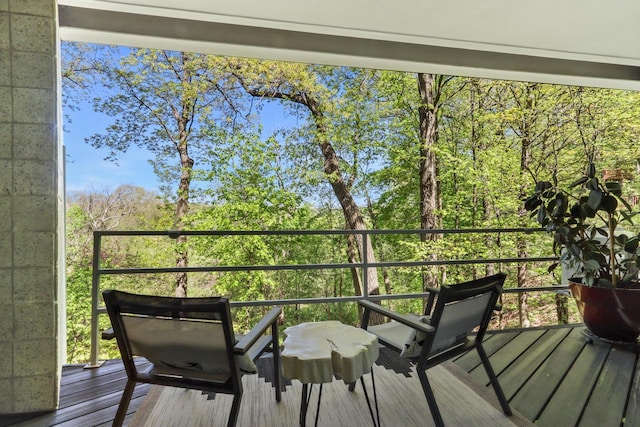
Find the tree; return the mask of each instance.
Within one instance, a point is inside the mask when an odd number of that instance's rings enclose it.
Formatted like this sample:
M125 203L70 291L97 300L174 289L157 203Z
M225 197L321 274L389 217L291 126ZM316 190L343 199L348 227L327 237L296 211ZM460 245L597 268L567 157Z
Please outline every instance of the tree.
M322 154L323 162L323 171L342 209L347 229L354 230L367 230L365 219L351 191L356 175L344 176L344 160L336 152L332 139L336 136L332 114L336 108L336 101L331 95L339 93L340 89L334 88L332 92L329 87L320 83L317 77L323 74L323 68L299 64L291 64L266 61L243 60L227 58L228 66L242 88L253 97L275 99L305 107L314 128L311 136ZM354 239L358 250L362 257L366 255L368 262L375 262L372 242L368 239L366 244L361 234L355 234ZM368 294L373 295L380 293L376 270L371 268L366 271ZM353 286L359 286L357 280ZM358 142L350 140L353 145Z
M91 136L88 140L95 148L106 148L111 151L107 159L116 160L118 153L126 151L132 144L147 150L155 155L154 165L156 172L168 182L166 196L175 202L174 229L179 231L184 228L184 219L188 213L195 160L203 146L207 143L206 132L217 123L224 127L228 122L224 110L227 94L216 66L209 62L208 56L190 53L139 49L130 51L116 63L107 60L103 61L100 71L101 80L107 95L94 97L94 109L113 118L113 122L104 133ZM179 235L176 240L176 267L188 267L188 251L185 236ZM175 296L187 296L187 273L176 273ZM176 193L173 197L169 195L168 190Z
M157 223L163 223L165 213L157 196L139 187L124 185L115 189L93 190L68 194L66 202L66 299L67 321L67 362L72 363L86 362L89 358L89 347L91 328L91 295L93 247L93 232L97 230L137 230L145 228L155 228ZM153 265L152 260L158 262L167 261L165 247L156 244L152 248L133 238L110 238L102 241L100 256L102 266L137 267L144 265ZM154 292L162 286L162 278L154 277L147 277L132 281L125 276L102 276L102 289L115 288L137 292ZM113 358L118 354L114 344L103 346L103 352ZM109 320L102 316L101 323Z
M442 228L442 223L438 213L441 207L440 190L438 184L438 162L436 152L439 128L438 121L439 109L441 105L444 87L451 77L426 73L417 73L417 80L419 97L420 101L418 109L419 135L420 146L419 179L420 205L420 228L425 230ZM438 278L427 270L423 270L423 290L438 286ZM433 233L426 233L421 235L422 242L438 240L439 236ZM432 252L426 257L432 261L437 260L437 252Z
M557 171L557 157L552 154L557 153L567 144L568 138L563 129L567 122L562 117L567 105L567 89L563 86L555 86L532 83L505 83L509 96L509 104L502 105L506 128L506 138L514 141L519 150L519 177L516 181L518 198L522 199L527 194L530 183L529 178L533 170L543 169ZM519 318L521 326L528 327L530 323L528 301L528 292L518 293ZM524 287L528 282L527 263L518 264L517 277L517 286ZM526 258L529 254L529 243L527 238L520 238L516 243L518 258ZM528 223L528 213L520 206L517 214L519 218L519 226L526 227Z

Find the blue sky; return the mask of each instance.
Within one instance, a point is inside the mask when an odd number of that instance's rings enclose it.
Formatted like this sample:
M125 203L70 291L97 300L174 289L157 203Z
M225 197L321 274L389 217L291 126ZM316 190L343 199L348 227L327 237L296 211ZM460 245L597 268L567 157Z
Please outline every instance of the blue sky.
M71 118L71 123L65 123L65 131L63 137L63 142L66 148L66 189L67 193L79 191L96 191L100 192L107 189L112 190L121 185L125 184L143 187L149 191L158 191L159 183L149 162L152 157L148 152L132 145L127 152L119 154L117 163L110 161L104 160L110 152L106 149L97 149L85 142L85 138L95 133L103 133L110 122L109 117L93 111L90 104L83 104L75 111L63 111ZM275 129L293 125L295 118L288 114L283 107L276 102L265 102L260 117L264 137L269 136Z
M157 190L159 184L148 161L151 157L150 153L132 146L128 152L120 155L117 164L111 161L104 160L109 153L106 149L97 149L85 142L85 138L95 133L103 133L110 120L102 114L94 112L88 104L73 112L65 111L71 118L71 123L65 123L65 131L63 137L63 142L66 148L66 188L67 192L94 190L114 189L119 185L128 184L142 187L150 191Z
M67 109L63 111L65 118L63 140L66 150L66 187L67 193L79 191L96 191L113 190L120 185L126 184L142 187L149 191L157 191L160 185L149 162L153 156L145 150L132 145L126 153L118 153L118 162L104 160L109 154L108 148L96 149L84 140L97 133L105 133L106 128L111 124L111 119L104 114L93 111L91 101L81 102L73 111ZM262 137L267 139L275 130L298 125L296 118L287 111L279 101L254 100L253 112L257 112L257 103L261 104L260 122L263 128ZM105 88L97 87L90 91L92 96L97 94ZM125 56L130 49L122 47L119 52Z

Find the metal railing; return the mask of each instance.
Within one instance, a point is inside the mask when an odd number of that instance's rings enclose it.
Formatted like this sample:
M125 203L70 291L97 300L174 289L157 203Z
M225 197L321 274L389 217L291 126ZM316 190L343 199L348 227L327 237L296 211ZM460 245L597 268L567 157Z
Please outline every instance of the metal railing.
M433 292L372 295L368 295L368 270L387 267L411 267L484 264L516 264L555 261L558 257L497 258L370 262L367 256L367 251L363 249L361 262L315 264L250 265L228 266L223 265L183 267L102 268L101 263L101 251L103 237L133 237L138 236L178 238L180 236L293 236L316 235L360 235L362 239L362 247L367 248L372 235L416 235L435 234L442 235L459 234L518 233L533 234L543 230L535 228L497 228L493 229L450 229L428 230L329 230L235 231L227 230L191 231L94 231L91 300L92 309L91 318L91 347L89 367L99 366L99 316L107 312L100 304L100 280L103 275L144 274L175 273L259 271L360 269L362 284L362 295L331 297L276 299L256 301L232 301L231 306L264 306L350 302L356 301L366 298L374 300L384 300L433 297ZM551 292L566 291L566 287L554 285L540 287L512 288L504 289L504 293L535 292L533 291Z

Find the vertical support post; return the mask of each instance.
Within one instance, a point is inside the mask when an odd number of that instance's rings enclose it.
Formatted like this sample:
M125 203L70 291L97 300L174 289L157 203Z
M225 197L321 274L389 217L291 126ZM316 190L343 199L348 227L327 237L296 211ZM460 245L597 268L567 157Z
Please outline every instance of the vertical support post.
M363 280L363 297L366 298L368 297L368 268L369 270L368 261L368 232L362 230L363 254L363 266L362 270Z
M98 308L99 296L99 286L100 278L99 273L100 267L101 235L95 231L93 233L93 249L92 272L91 299L91 343L90 364L85 366L87 368L92 368L102 366L98 361L99 355L99 343L98 339L99 331L99 312Z

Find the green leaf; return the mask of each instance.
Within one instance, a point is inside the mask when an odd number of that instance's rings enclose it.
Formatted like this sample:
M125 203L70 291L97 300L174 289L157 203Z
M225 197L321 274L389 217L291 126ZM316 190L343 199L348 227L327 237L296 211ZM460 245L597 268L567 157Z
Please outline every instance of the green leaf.
M615 237L615 242L619 244L620 245L625 245L628 240L628 236L624 234L620 234L613 237Z
M548 181L538 181L536 184L535 191L538 192L542 192L551 188L552 188L552 184Z
M579 179L575 181L569 185L569 188L573 188L583 184L587 182L589 178L586 176L584 176Z
M570 252L573 257L579 258L580 256L580 248L575 244L570 244L572 245L568 245L567 250Z
M597 188L596 189L592 189L589 193L588 205L593 211L597 211L599 208L603 199L604 195L602 191Z
M616 211L617 205L617 198L611 195L605 195L600 205L601 209L605 210L607 213L612 214Z
M637 236L632 238L628 239L624 245L624 250L627 252L631 253L635 253L638 247L640 242Z
M545 220L547 215L543 205L542 207L541 205L537 213L537 222L543 225L544 225Z
M524 207L527 211L531 211L533 210L542 204L542 201L538 195L533 195L525 200Z
M564 217L565 214L568 206L568 202L566 197L564 194L560 193L556 195L555 201L555 205L552 212L552 215L556 217Z
M581 203L576 203L571 207L570 212L571 216L575 218L582 219L586 218L586 213L582 207Z
M601 266L599 262L595 260L591 259L584 261L584 263L585 269L591 271L596 271L600 270Z
M592 190L599 190L599 183L597 178L593 177L585 185L587 189Z
M588 204L583 204L582 207L585 213L585 219L588 218L594 218L596 214L596 210L592 209Z
M631 212L632 213L621 211L620 213L622 217L622 220L629 223L629 224L633 224L633 217L638 214L637 213Z
M618 199L625 207L628 211L632 211L632 207L631 206L624 198L620 197ZM632 216L636 214L635 212Z
M622 195L622 188L619 182L606 182L605 185L607 191L615 195L616 196L621 197Z

